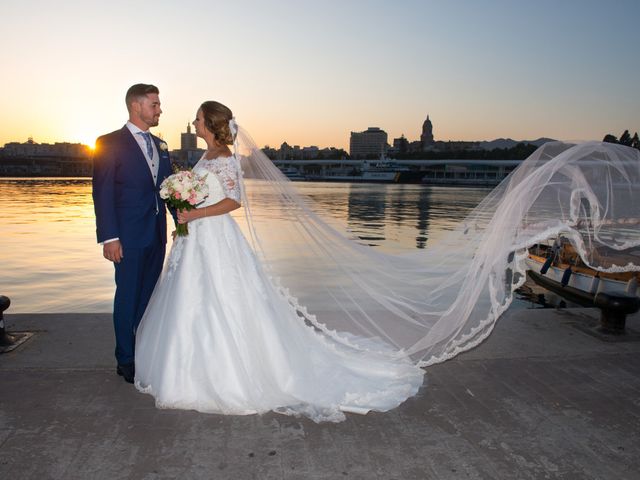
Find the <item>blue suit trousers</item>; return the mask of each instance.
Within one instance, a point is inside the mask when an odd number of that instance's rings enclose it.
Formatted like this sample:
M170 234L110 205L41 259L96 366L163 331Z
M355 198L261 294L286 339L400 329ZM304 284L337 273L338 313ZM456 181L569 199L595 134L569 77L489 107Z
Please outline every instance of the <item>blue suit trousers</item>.
M114 303L113 317L116 340L115 354L118 364L129 364L134 363L135 353L135 333L139 325L162 269L166 247L164 241L160 240L160 235L156 235L152 244L148 246L139 248L123 247L123 257L120 263L114 263L116 289Z

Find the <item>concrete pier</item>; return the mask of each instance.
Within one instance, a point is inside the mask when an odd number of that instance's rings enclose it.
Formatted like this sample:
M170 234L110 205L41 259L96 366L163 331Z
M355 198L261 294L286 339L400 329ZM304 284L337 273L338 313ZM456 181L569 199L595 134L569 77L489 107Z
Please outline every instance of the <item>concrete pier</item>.
M353 415L341 424L321 424L271 413L261 416L225 416L156 409L151 396L141 394L114 373L112 318L109 314L4 314L8 330L36 332L28 341L13 351L0 355L0 479L342 479L640 479L640 341L633 335L626 341L610 341L589 334L589 327L598 325L598 311L589 309L508 310L487 341L477 348L440 365L427 368L426 382L419 394L391 412ZM640 332L640 318L637 314L626 321L631 332Z

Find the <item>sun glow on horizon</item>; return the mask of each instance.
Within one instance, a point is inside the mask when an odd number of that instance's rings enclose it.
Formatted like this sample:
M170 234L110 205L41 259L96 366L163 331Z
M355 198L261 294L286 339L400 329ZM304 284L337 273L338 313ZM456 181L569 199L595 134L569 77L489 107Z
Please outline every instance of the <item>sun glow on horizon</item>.
M96 150L95 149L95 139L93 140L84 140L80 142L85 145L92 151Z
M95 143L98 136L92 133L84 132L80 131L71 137L75 139L73 140L87 146L91 151L95 150Z

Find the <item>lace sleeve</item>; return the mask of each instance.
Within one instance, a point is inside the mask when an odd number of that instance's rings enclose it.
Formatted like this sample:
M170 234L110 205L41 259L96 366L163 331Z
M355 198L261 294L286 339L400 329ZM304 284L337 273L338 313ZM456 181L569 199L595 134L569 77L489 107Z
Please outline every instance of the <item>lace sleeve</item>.
M226 197L236 201L236 202L241 203L241 197L239 173L239 164L235 157L232 156L221 161L218 173L218 176Z

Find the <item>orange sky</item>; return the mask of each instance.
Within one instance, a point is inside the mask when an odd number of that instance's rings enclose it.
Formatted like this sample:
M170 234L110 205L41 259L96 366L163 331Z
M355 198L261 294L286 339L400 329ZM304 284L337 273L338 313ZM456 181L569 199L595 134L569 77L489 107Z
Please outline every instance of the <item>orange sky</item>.
M348 147L350 132L377 126L387 131L390 140L403 134L414 141L427 114L432 118L436 140L490 140L496 138L533 139L543 136L566 140L601 139L606 132L618 135L625 129L640 130L640 98L635 94L640 75L636 49L640 38L634 19L640 18L640 2L616 0L616 10L628 12L609 22L604 14L611 10L598 2L499 2L446 2L407 0L393 3L375 0L296 2L292 0L220 2L213 1L141 2L135 11L123 0L102 4L72 0L62 3L27 0L6 0L0 8L3 27L0 31L2 76L0 92L0 144L32 138L39 143L61 141L90 143L99 135L121 127L126 120L124 93L133 82L155 83L160 89L164 113L156 131L177 149L180 135L202 101L212 99L226 103L259 145L279 146L285 140L288 144Z

